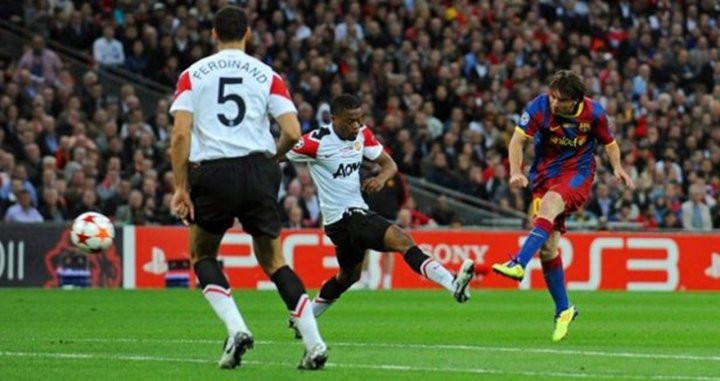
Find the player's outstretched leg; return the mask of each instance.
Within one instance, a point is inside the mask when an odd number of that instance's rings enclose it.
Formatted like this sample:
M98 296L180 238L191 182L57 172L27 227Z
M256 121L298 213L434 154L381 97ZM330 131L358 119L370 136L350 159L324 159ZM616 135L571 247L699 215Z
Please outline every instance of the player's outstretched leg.
M493 265L492 269L497 273L518 281L522 280L525 274L525 268L532 258L545 243L552 234L554 229L553 222L556 216L560 214L564 209L564 202L561 195L556 192L550 191L545 194L540 203L540 209L533 227L520 250L514 258L507 262Z
M575 319L578 314L576 307L570 304L566 289L562 257L557 251L557 246L560 236L560 232L555 232L542 248L540 254L544 277L549 291L553 299L555 306L554 322L555 326L552 336L552 340L557 342L566 337L570 323Z
M301 334L305 348L305 352L299 366L300 369L319 369L323 367L327 359L327 347L320 334L312 309L311 303L301 280L291 268L286 265L280 247L279 239L266 236L253 237L254 249L260 265L276 286L280 295L290 312L290 318Z
M415 243L411 236L396 225L391 225L387 230L385 234L385 245L388 250L402 252L404 260L414 271L448 290L453 293L453 297L460 303L463 303L470 299L469 284L474 274L474 263L471 259L466 259L461 266L457 276L453 276L451 272L441 264L423 252Z
M219 361L219 367L231 369L240 365L242 355L249 349L253 347L253 338L241 315L231 294L229 284L218 263L215 258L222 234L218 235L208 232L194 224L191 228L191 245L194 262L194 270L203 289L203 295L217 315L225 324L228 334L223 347L223 353Z

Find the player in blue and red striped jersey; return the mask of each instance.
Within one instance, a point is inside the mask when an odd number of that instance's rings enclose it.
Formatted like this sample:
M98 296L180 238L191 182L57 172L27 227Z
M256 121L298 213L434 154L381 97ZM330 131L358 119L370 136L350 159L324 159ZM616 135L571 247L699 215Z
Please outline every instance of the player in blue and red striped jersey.
M618 144L613 137L606 112L600 104L585 96L586 88L582 79L570 70L560 70L551 77L548 93L540 95L530 102L523 114L509 145L509 157L511 172L510 185L524 188L529 182L534 197L530 213L534 220L534 225L522 247L513 259L505 263L492 265L495 272L515 280L522 280L525 274L525 268L536 252L540 251L540 257L547 286L555 304L555 327L552 337L553 341L560 341L567 335L568 327L577 315L577 310L568 300L561 257L557 251L560 235L565 232L565 218L588 201L596 167L594 154L598 145L603 145L611 164L615 177L630 188L634 188L633 181L622 167ZM528 178L522 172L524 142L529 139L534 141L535 157Z

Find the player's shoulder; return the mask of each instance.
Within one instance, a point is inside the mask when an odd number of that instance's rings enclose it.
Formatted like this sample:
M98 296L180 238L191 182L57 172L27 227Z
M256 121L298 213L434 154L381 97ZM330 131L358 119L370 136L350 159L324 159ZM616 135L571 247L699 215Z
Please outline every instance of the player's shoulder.
M605 107L600 102L589 97L585 97L584 100L585 104L590 107L594 114L605 114L606 112Z
M549 112L549 98L547 93L542 93L537 96L529 102L526 109L528 113L533 114Z
M321 145L323 138L325 138L331 134L330 130L326 127L321 127L307 133L303 134L292 150L293 152L312 157L316 157Z
M322 126L310 132L309 132L304 135L303 136L316 141L318 142L322 141L322 139L331 135L331 132L328 126Z
M237 51L232 54L239 54L244 62L244 63L249 65L249 69L252 73L253 71L258 70L272 79L273 76L278 75L276 71L268 64L264 62L256 57L251 55L246 52L242 51ZM266 82L271 82L270 80ZM245 65L242 66L245 67Z
M198 71L200 67L204 66L207 62L214 60L218 54L219 53L214 53L214 54L203 57L194 62L186 68L184 72L193 73L197 72Z
M378 145L379 143L374 133L368 126L364 125L364 126L360 128L359 133L362 137L365 145Z

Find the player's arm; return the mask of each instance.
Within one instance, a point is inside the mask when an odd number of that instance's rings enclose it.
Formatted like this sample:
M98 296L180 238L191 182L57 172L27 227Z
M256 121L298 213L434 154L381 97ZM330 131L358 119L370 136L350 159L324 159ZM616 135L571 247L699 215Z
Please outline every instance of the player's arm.
M528 180L523 173L522 167L524 144L528 138L525 132L517 126L510 142L508 149L509 153L510 175L510 185L517 187L526 187L528 184Z
M621 155L619 146L616 140L614 140L610 143L605 145L605 151L609 159L611 165L613 169L613 173L617 180L622 180L628 188L633 189L635 188L634 182L624 169L621 162Z
M301 130L300 123L297 116L297 110L294 105L284 80L279 74L274 73L269 91L268 109L269 113L279 125L281 132L280 138L276 144L276 152L275 159L278 161L284 160L286 154L298 141L302 135Z
M188 165L190 149L191 131L193 120L193 115L190 111L177 110L174 114L175 119L172 131L170 152L171 156L171 161L175 185L175 193L171 204L174 214L187 221L188 214L191 220L194 219L194 213L193 206L188 193Z
M603 144L613 170L614 175L617 180L622 180L629 189L634 189L634 182L626 172L622 166L620 149L619 145L612 135L612 119L608 118L603 109L598 119L596 134L598 141Z
M366 179L363 183L363 191L368 192L375 192L382 189L387 181L397 174L397 166L393 159L384 151L374 160L380 167L380 171L376 176Z
M297 114L293 112L289 112L278 116L275 118L281 130L281 134L276 147L276 154L275 159L279 161L284 159L286 154L297 142L301 136L301 129Z

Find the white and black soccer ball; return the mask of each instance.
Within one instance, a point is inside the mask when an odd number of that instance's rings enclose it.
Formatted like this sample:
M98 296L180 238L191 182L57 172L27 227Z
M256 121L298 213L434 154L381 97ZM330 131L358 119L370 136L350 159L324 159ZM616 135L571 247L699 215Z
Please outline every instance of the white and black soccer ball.
M110 219L102 214L94 212L87 212L78 216L74 221L71 228L71 240L74 245L86 253L99 253L109 248L113 243L115 235L114 227Z

